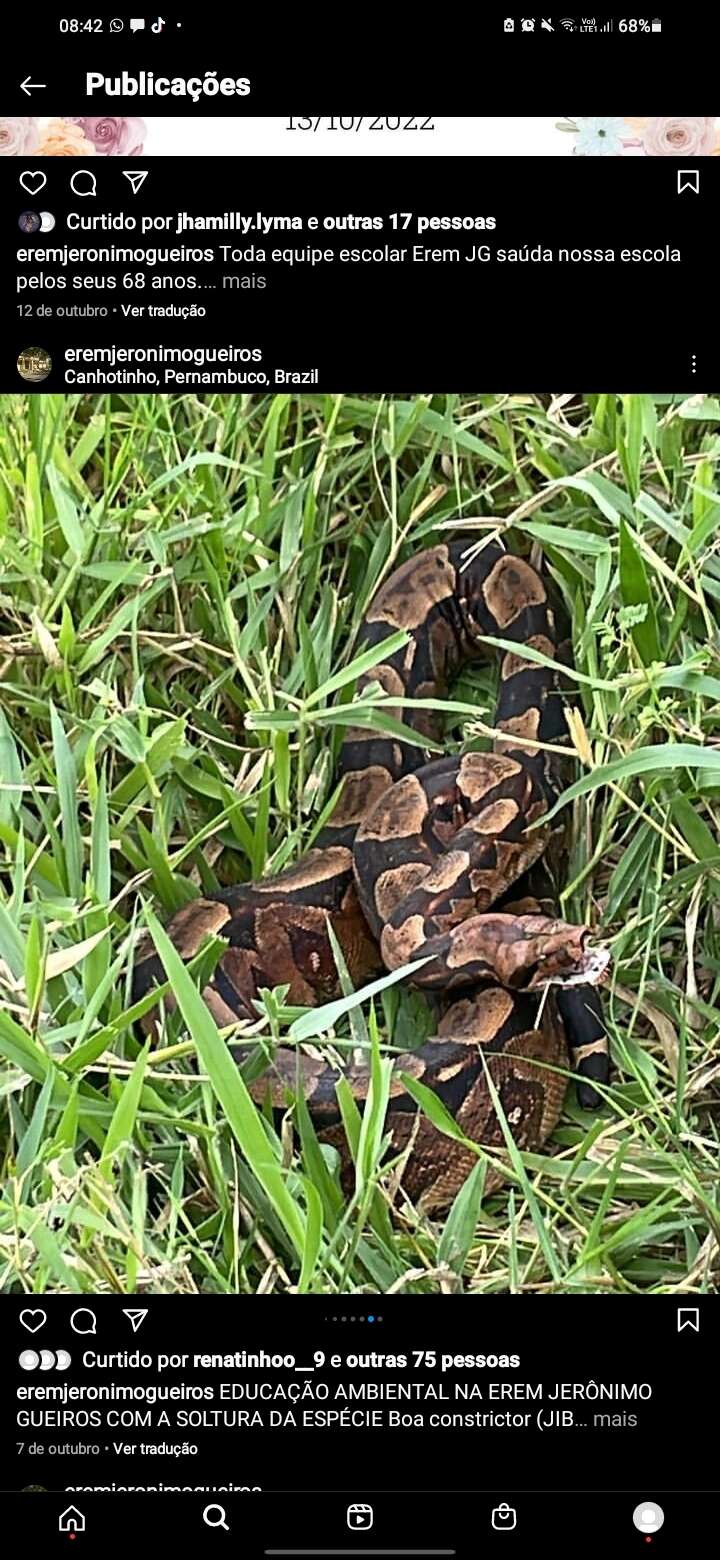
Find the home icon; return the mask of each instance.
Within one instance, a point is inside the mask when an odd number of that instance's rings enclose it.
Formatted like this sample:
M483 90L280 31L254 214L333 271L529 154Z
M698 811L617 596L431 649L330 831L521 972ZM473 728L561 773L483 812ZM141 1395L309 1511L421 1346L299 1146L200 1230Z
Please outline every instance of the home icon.
M85 1531L85 1517L76 1507L71 1505L60 1516L58 1522L58 1528L60 1532L71 1532L80 1533Z

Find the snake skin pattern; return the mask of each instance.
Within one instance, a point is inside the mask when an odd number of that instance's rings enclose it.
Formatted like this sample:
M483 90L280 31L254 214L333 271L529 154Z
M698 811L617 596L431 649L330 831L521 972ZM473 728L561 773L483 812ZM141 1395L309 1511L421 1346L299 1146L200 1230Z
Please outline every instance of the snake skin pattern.
M499 1149L505 1141L486 1080L489 1071L515 1142L522 1149L539 1149L553 1131L562 1109L568 1065L579 1075L578 1100L589 1109L599 1104L595 1084L608 1081L608 1051L596 986L605 976L609 955L591 943L589 930L557 919L547 861L562 865L562 829L541 822L559 795L557 761L547 746L562 743L566 730L556 667L556 631L543 579L530 564L493 541L472 555L460 540L433 547L407 559L378 590L362 626L356 653L379 645L398 629L406 631L407 643L359 679L358 693L373 682L398 701L389 712L430 742L443 741L442 716L427 706L402 702L444 699L465 663L488 656L485 635L513 643L501 657L494 752L455 754L428 762L427 750L368 729L348 727L339 760L340 798L316 845L284 872L194 901L172 916L167 931L185 961L194 955L210 933L228 942L202 995L220 1027L255 1018L258 990L286 985L289 1004L314 1006L340 994L329 926L334 930L354 985L417 960L427 961L411 977L441 1012L435 1037L395 1059L386 1124L393 1156L405 1154L401 1186L424 1212L446 1208L477 1160L473 1150L439 1132L418 1109L401 1076L419 1079L438 1095L468 1140ZM344 1182L352 1186L352 1166L336 1099L337 1069L280 1045L265 1074L250 1085L254 1098L286 1109L300 1083L321 1139L338 1147ZM165 978L159 959L147 941L137 952L134 989L136 1000ZM343 1072L360 1103L368 1091L368 1071L350 1064ZM524 658L524 646L543 653L548 666ZM253 1047L240 1045L233 1052L241 1062ZM487 1189L500 1182L493 1170Z

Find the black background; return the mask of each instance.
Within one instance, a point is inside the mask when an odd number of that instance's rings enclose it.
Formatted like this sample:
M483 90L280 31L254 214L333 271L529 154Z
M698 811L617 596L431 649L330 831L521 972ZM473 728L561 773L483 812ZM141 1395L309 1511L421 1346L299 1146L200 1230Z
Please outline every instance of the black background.
M263 368L272 369L319 369L318 388L330 392L577 390L696 391L716 382L720 358L714 250L709 234L720 187L720 158L700 162L700 194L677 192L677 164L660 159L404 159L346 160L325 159L246 159L239 180L229 159L93 159L99 195L81 200L68 189L77 159L43 159L49 182L35 203L58 218L54 232L27 237L17 227L18 214L30 204L18 185L19 161L6 158L0 167L4 336L0 367L0 390L25 388L16 371L17 353L27 346L46 346L54 366L40 391L63 390L62 351L65 345L230 343L263 349ZM679 247L681 264L426 264L301 266L160 264L146 274L194 273L206 284L203 291L125 291L121 276L143 268L121 262L109 268L120 280L116 291L15 291L16 250L67 243L73 246L238 246L343 248L385 245L469 248L487 241L498 248L537 244L584 248ZM308 216L402 213L497 217L496 232L451 232L281 232L268 235L191 231L183 233L66 232L63 213L94 214L115 209L134 214L183 211L208 215L229 211ZM18 318L17 301L36 305L204 304L207 319L125 319L120 312L92 320ZM264 273L269 283L263 291L223 291L221 273ZM150 174L133 198L122 171L147 166ZM78 263L61 268L39 264L22 272L46 269L70 277L84 268ZM117 380L88 387L113 389Z
M5 1468L12 1468L11 1489L37 1482L52 1488L109 1483L218 1483L273 1489L416 1488L465 1488L469 1476L484 1488L683 1487L697 1489L715 1485L716 1445L702 1423L717 1395L717 1328L715 1300L682 1294L647 1298L593 1295L515 1300L502 1296L339 1296L332 1299L311 1296L33 1297L7 1299L3 1307L12 1389L4 1395ZM392 1402L384 1406L400 1412L529 1412L574 1410L575 1428L519 1429L251 1429L18 1429L13 1421L17 1409L44 1406L15 1400L16 1388L49 1383L199 1383L316 1380L290 1371L190 1368L158 1375L151 1369L85 1369L81 1362L85 1347L101 1353L123 1350L228 1353L240 1350L294 1355L298 1364L310 1364L315 1348L326 1353L318 1381L416 1381L446 1384L461 1381L543 1382L549 1392L554 1382L649 1383L650 1399L549 1400ZM15 1439L39 1443L147 1441L197 1443L197 1456L146 1459L115 1456L15 1456ZM413 1367L413 1349L455 1354L520 1354L519 1368L444 1371ZM409 1355L407 1370L330 1369L331 1354L370 1353ZM22 1348L67 1348L74 1358L68 1371L26 1372L16 1362ZM69 1322L76 1307L90 1307L97 1316L97 1335L77 1337ZM593 1413L638 1415L638 1428L599 1429L591 1425ZM39 1333L29 1336L17 1320L23 1307L44 1307L49 1319ZM700 1306L700 1331L677 1328L678 1305ZM221 1402L216 1398L209 1408L293 1408L292 1403ZM124 1307L147 1307L148 1315L134 1335ZM309 1407L383 1408L383 1402L328 1403ZM67 1408L128 1407L132 1404L75 1403ZM193 1401L157 1406L195 1410L206 1405Z
M203 1496L162 1497L130 1496L111 1504L99 1496L19 1495L6 1501L3 1515L5 1531L14 1529L21 1543L31 1534L44 1554L81 1556L108 1552L156 1557L159 1548L181 1554L272 1556L285 1549L312 1556L420 1555L442 1552L475 1560L486 1555L523 1557L546 1553L565 1559L593 1556L637 1557L641 1555L673 1557L711 1553L717 1530L714 1514L716 1499L711 1489L691 1496L655 1486L638 1486L625 1492L605 1491L600 1499L591 1488L569 1496L554 1490L531 1488L520 1493L511 1486L487 1492L480 1478L460 1496L426 1482L422 1493L400 1488L389 1496L351 1483L342 1494L289 1493L220 1497L226 1528L205 1526L202 1514L210 1502ZM649 1499L661 1506L665 1525L650 1539L635 1529L632 1518L635 1507ZM58 1517L71 1503L86 1519L86 1532L74 1542L58 1532ZM349 1503L368 1502L374 1511L372 1532L350 1532L346 1521ZM493 1532L491 1512L502 1501L515 1510L515 1529ZM211 1520L218 1522L219 1512L208 1512Z
M522 33L520 19L534 8L509 4L450 12L407 13L394 34L388 15L375 9L286 11L274 21L248 8L163 6L164 32L129 32L127 12L65 6L12 14L16 42L3 96L5 113L63 114L76 102L75 112L118 113L118 98L97 93L85 100L85 72L91 70L113 76L125 70L199 76L208 71L251 80L247 97L211 96L195 106L191 100L135 96L122 110L158 115L203 112L218 115L398 113L494 114L672 112L697 112L714 105L720 21L716 9L627 7L624 16L663 18L662 33L619 33L621 13L591 10L598 22L613 17L613 33L565 33L559 22L573 10L551 12L554 33L541 30L539 13L534 34ZM60 34L59 17L106 17L104 34ZM126 19L124 32L110 35L106 25L113 14ZM19 87L28 76L46 87L27 96ZM513 35L503 33L503 18L509 14L517 22Z

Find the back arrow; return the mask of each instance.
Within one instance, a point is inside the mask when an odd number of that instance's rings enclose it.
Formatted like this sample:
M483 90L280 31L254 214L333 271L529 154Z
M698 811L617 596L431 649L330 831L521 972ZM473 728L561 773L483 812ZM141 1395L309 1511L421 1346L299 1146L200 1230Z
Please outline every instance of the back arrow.
M41 83L32 83L29 76L21 84L21 89L26 95L30 96L31 90L45 88L47 84Z

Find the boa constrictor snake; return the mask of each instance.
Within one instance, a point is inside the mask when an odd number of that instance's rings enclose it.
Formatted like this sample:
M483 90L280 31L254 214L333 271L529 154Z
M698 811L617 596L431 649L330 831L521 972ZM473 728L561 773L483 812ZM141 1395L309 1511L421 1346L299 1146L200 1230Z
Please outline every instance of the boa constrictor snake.
M501 658L494 751L428 759L427 750L368 729L348 727L340 752L340 799L312 849L280 874L193 901L171 916L167 931L184 959L190 960L211 933L228 941L202 996L221 1027L258 1016L254 1002L260 989L286 985L289 1004L312 1006L338 995L338 973L327 926L332 926L354 984L422 958L412 982L425 992L450 998L431 1040L395 1058L386 1123L393 1155L406 1151L401 1185L424 1212L446 1208L477 1160L472 1151L439 1132L416 1106L400 1074L420 1080L438 1095L467 1138L497 1149L505 1142L486 1079L489 1071L517 1145L528 1151L542 1146L560 1118L569 1062L577 1074L579 1102L590 1109L599 1102L594 1084L608 1080L607 1044L596 987L606 971L608 954L590 944L589 929L557 920L544 855L561 859L557 831L541 821L559 795L557 760L550 749L566 732L555 662L556 626L542 577L528 562L491 541L473 556L463 540L412 555L380 587L364 619L358 650L375 646L401 628L408 642L360 678L359 688L374 682L398 700L443 700L463 664L488 655L482 636L498 637L518 646ZM300 1082L321 1139L338 1147L346 1176L351 1167L336 1098L338 1071L321 1061L280 1046L265 1074L250 1085L255 1098L285 1108ZM442 717L428 707L399 703L391 712L426 740L442 737ZM151 944L138 950L133 984L136 1001L165 976ZM360 1103L369 1090L367 1069L352 1064L343 1071ZM522 658L524 645L544 653L550 667ZM253 1047L239 1046L234 1053L242 1061Z

